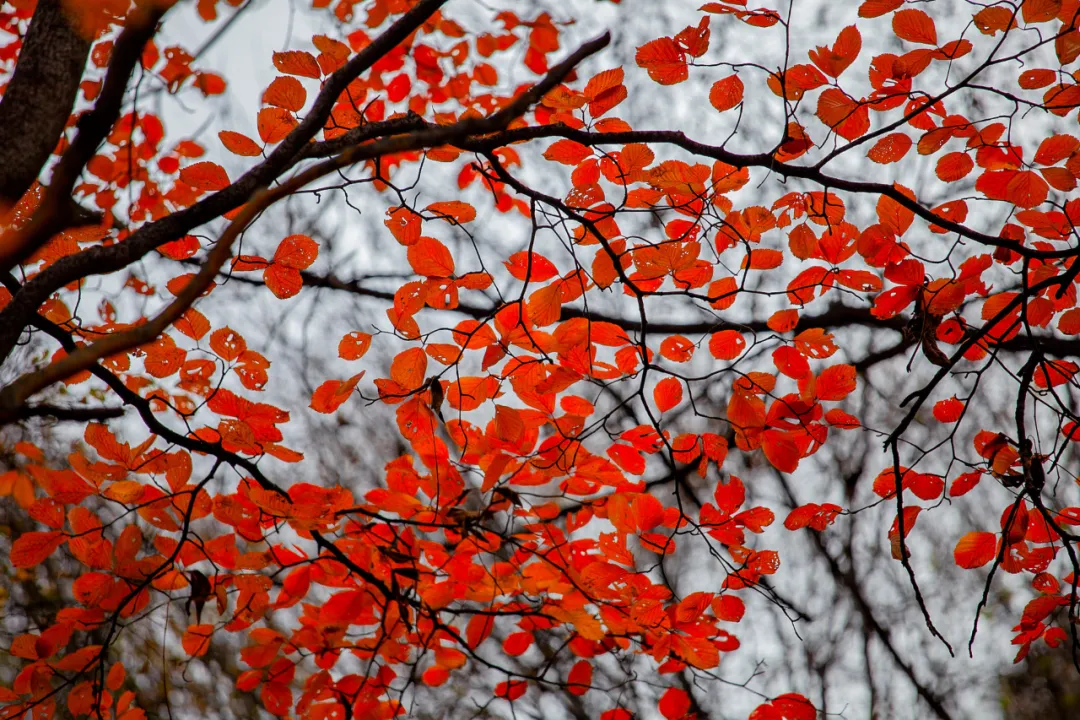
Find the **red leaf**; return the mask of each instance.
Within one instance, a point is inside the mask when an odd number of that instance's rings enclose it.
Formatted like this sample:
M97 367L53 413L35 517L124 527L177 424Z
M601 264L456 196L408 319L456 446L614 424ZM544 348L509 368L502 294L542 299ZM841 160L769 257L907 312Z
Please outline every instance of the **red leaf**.
M292 235L283 239L279 245L272 260L273 263L300 270L308 268L314 261L318 254L318 244L309 237L304 235Z
M467 625L465 634L467 646L471 649L477 648L492 632L494 625L494 615L482 615L478 614L471 617Z
M829 76L836 78L857 58L862 46L861 35L856 26L852 25L846 27L842 30L832 48L820 46L809 52L809 56L816 66Z
M668 720L678 720L682 718L689 712L691 705L690 698L684 690L676 688L668 688L659 701L658 706L661 715Z
M580 660L572 667L567 676L567 691L573 695L582 696L589 690L592 681L593 669L592 664L585 660Z
M762 434L762 448L767 459L776 469L786 473L794 472L798 466L801 454L791 434L787 432L773 429L767 429Z
M1021 208L1031 208L1039 205L1045 201L1048 195L1049 186L1039 173L1031 171L1022 171L1017 173L1010 179L1005 188L1005 199Z
M882 16L898 8L903 5L904 0L864 0L859 9L859 16L863 18L874 18Z
M953 152L940 157L936 166L936 173L939 179L945 182L954 182L961 179L969 174L974 167L975 163L967 153L959 152Z
M933 408L933 415L939 422L946 423L954 423L959 419L965 407L963 402L954 397L936 402Z

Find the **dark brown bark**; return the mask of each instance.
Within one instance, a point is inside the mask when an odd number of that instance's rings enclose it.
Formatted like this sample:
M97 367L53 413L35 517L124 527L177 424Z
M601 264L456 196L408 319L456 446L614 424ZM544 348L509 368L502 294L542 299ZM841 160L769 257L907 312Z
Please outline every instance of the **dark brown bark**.
M0 270L8 271L29 257L55 234L68 227L83 224L97 224L101 217L94 217L72 199L72 192L81 173L120 115L130 78L142 55L145 45L152 39L167 7L155 7L148 9L137 7L126 19L124 28L115 41L109 66L99 95L92 110L82 114L77 124L77 135L53 169L42 201L27 224L15 232L6 234L0 250Z
M270 154L263 162L249 170L228 187L211 195L192 206L141 227L125 240L110 246L99 245L62 259L38 275L26 285L0 314L0 363L7 357L29 319L54 289L91 274L106 274L126 267L161 245L182 236L194 228L211 221L243 204L258 187L269 184L296 163L303 148L322 128L336 100L352 80L358 77L405 39L445 4L448 0L423 0L329 77L304 119ZM60 279L71 274L71 280Z
M0 204L11 204L17 202L37 178L59 140L72 109L91 45L90 41L76 31L62 7L61 0L39 0L20 53L14 74L0 104Z

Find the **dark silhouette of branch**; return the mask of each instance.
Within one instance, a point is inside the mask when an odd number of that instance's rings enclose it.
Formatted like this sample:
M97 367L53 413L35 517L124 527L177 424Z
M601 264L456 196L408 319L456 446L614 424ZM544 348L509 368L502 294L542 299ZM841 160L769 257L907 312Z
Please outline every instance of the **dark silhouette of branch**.
M22 420L37 417L43 417L63 421L87 422L118 418L123 416L125 411L122 407L112 408L95 408L63 407L45 404L22 407L17 414L16 420Z
M820 532L806 528L798 532L809 534L813 547L824 560L837 583L846 590L865 625L882 644L895 663L909 680L919 696L941 720L951 720L952 716L944 706L940 697L918 679L912 666L900 654L893 642L890 630L878 620L855 575L853 567L842 568L839 561L825 546ZM795 508L800 505L788 480L782 473L773 472L783 490L790 505Z

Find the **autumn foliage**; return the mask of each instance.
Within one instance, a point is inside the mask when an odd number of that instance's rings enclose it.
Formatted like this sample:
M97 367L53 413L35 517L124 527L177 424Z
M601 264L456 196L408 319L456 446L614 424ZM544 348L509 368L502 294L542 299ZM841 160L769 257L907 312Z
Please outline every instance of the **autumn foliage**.
M969 598L975 619L1000 574L1024 578L1030 597L1013 630L1020 660L1033 646L1078 648L1077 365L1080 179L1079 2L1044 0L963 6L964 18L937 18L938 4L880 0L851 3L830 44L805 49L794 39L814 15L726 0L688 10L683 31L643 43L624 66L607 60L608 35L580 43L570 22L524 6L492 13L484 25L444 0L315 0L310 12L333 16L337 34L293 39L295 48L245 60L276 69L246 130L220 122L198 140L177 134L129 89L145 74L165 92L213 107L230 87L229 69L203 67L194 48L158 46L157 27L182 9L167 0L76 2L9 0L0 7L0 60L7 104L39 48L25 38L50 12L68 22L86 54L62 130L28 182L0 176L0 350L3 354L0 424L29 428L45 419L79 429L70 455L23 441L6 449L0 495L22 520L10 543L7 571L27 576L60 557L79 565L65 608L9 642L19 670L0 691L0 716L143 718L116 643L126 628L171 611L187 629L164 638L193 662L235 637L244 669L234 683L275 717L387 718L410 713L410 687L440 688L469 673L484 673L487 700L499 714L541 689L582 699L604 720L631 718L611 673L630 657L650 663L652 717L687 718L701 711L686 677L709 678L755 626L747 599L771 596L770 578L785 571L780 535L833 533L853 514L888 507L880 531L933 637L947 639L919 590L927 578L909 544L927 522L950 529L955 566L985 576L985 594ZM374 246L400 273L367 323L306 349L335 367L291 406L265 399L290 383L251 315L220 300L228 282L266 287L260 303L301 303L314 287L365 294L326 266L318 239L266 219L291 197L343 192L383 221ZM381 447L377 487L338 486L305 473L319 438L289 434L298 416L361 411L395 419L402 452ZM883 449L857 493L773 506L753 490L765 475L799 478L822 449L862 432ZM869 402L889 411L887 426L861 420L868 368L889 358L905 358L918 389ZM707 137L619 119L658 97L694 104L718 130ZM812 720L818 711L803 687L754 700L753 720ZM719 27L729 39L787 38L787 64L763 67L712 41ZM709 559L699 590L670 582L664 565L697 549ZM221 23L241 2L190 2L206 23ZM972 527L956 506L990 507L1001 524ZM494 222L517 244L507 253L477 241ZM968 102L980 92L1005 105L1001 114ZM549 659L533 670L517 661L532 651ZM742 128L757 122L763 134L740 145Z

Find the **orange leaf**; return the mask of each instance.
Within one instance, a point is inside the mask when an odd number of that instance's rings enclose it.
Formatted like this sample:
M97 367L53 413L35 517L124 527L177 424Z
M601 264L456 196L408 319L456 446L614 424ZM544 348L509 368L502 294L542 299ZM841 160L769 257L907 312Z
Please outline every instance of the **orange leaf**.
M910 137L904 133L893 133L880 138L867 153L867 157L874 162L884 164L896 162L903 158L910 149L913 143Z
M409 390L418 389L423 383L426 375L427 357L422 348L410 348L398 354L391 363L391 378L403 387Z
M710 101L714 108L722 112L733 108L742 102L744 91L744 84L736 74L720 80L712 85L709 96Z
M279 71L287 74L317 79L322 75L317 61L310 53L301 51L273 52L273 64Z
M224 147L232 153L241 156L259 156L261 153L261 147L251 139L240 133L229 131L220 131L218 136Z
M686 80L689 75L685 54L672 38L661 37L637 48L635 59L637 65L647 70L650 77L658 83L665 85L677 84Z
M476 210L471 204L460 201L449 201L445 202L438 202L430 204L425 210L454 220L459 223L465 223L474 220L476 216Z
M27 532L22 534L13 542L10 553L10 558L13 568L30 568L39 565L67 540L67 536L63 532L53 531L47 532Z
M687 338L681 335L675 335L666 338L661 342L660 351L661 355L672 362L681 363L689 361L692 357L696 346Z
M910 42L937 46L937 36L934 21L928 14L921 10L915 9L904 9L896 12L893 17L892 26L897 37Z
M593 150L589 147L575 141L567 139L561 139L552 144L543 154L545 158L551 161L567 165L577 165L593 154Z
M454 276L455 264L450 252L441 241L428 237L420 237L416 243L408 247L407 255L410 264L416 273L428 277L440 278Z
M744 256L742 267L754 270L770 270L779 267L783 262L783 253L778 250L763 248L752 248L748 256Z
M856 389L856 370L853 365L842 364L826 368L816 380L816 393L819 400L830 401L840 401Z
M297 124L297 120L289 110L277 107L267 107L259 111L257 123L259 135L263 142L269 144L274 144L283 140Z
M278 299L285 299L297 295L302 287L302 278L298 270L284 265L273 264L264 271L263 280L267 287Z
M282 240L278 247L272 260L273 263L300 270L308 268L314 261L318 254L318 246L316 242L306 235L290 235Z
M969 532L959 540L954 550L954 559L957 565L966 569L978 568L992 561L996 555L997 539L993 533L985 532Z
M794 330L798 323L799 319L799 314L797 310L791 309L777 311L772 314L767 321L767 326L775 332L784 333Z
M215 626L208 624L190 625L181 637L183 650L191 657L196 657L205 655L209 649L210 641Z
M226 326L213 332L210 337L210 349L225 361L230 362L238 358L247 348L246 341L237 332Z
M370 347L372 339L371 334L355 331L345 335L339 343L338 348L339 357L346 360L357 360L364 356Z
M211 162L199 162L182 169L179 174L179 180L197 189L204 191L219 191L231 184L227 174L221 166Z
M317 412L329 414L333 412L348 400L356 386L365 373L362 371L345 381L329 380L320 385L313 394L309 407Z
M306 90L300 82L293 77L279 77L272 81L263 94L262 103L295 112L301 111L306 101Z
M683 400L683 390L682 383L679 379L671 377L666 377L658 382L653 392L655 405L660 412L664 412L677 406Z

